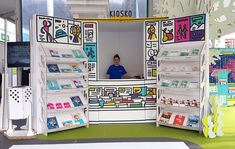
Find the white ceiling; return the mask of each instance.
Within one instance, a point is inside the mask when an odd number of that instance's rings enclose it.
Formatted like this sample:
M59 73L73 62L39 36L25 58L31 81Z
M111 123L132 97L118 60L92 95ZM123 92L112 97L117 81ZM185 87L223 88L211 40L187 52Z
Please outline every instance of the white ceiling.
M1 17L9 19L13 19L15 14L14 11L15 13L16 0L0 0L0 17Z

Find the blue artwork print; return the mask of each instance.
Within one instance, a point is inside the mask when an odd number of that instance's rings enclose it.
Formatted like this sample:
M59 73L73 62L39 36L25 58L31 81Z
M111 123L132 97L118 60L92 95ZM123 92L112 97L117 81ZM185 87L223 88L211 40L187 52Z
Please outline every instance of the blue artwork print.
M204 41L205 39L205 15L194 15L196 16L191 16L190 29L190 40L193 41Z
M91 62L96 62L97 60L97 48L96 44L84 44L84 50L88 58L88 61Z

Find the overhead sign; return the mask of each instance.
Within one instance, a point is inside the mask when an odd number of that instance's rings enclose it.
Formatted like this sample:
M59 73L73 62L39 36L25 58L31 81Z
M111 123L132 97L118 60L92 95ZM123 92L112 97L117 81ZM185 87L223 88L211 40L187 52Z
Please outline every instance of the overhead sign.
M110 10L109 16L112 17L134 17L132 16L133 14L131 10L112 10L111 12Z

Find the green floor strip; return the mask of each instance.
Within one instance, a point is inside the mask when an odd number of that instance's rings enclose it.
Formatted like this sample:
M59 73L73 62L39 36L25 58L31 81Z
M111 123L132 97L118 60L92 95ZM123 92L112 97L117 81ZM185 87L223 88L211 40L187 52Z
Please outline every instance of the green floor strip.
M36 139L56 140L75 139L103 138L154 138L159 137L174 138L189 141L195 143L199 145L203 148L212 149L219 149L223 148L230 149L235 149L235 107L227 107L223 108L224 116L223 120L224 124L223 130L225 134L223 137L218 137L214 139L207 139L197 132L177 129L166 127L161 126L157 127L153 124L138 124L132 125L134 124L126 125L91 125L90 128L82 128L65 131L62 132L52 133L47 136L42 135L38 135Z

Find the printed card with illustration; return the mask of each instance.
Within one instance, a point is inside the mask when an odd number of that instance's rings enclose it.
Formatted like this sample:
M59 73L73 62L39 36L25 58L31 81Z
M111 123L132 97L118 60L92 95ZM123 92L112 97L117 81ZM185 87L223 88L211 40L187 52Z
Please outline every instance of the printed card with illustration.
M187 88L189 84L190 83L186 80L182 80L184 81L181 81L180 86L182 88Z
M170 20L165 20L161 21L161 42L162 44L166 43L170 43L174 42L175 33L174 28L175 30L175 25L174 21L175 23L174 19Z
M184 18L179 18L175 19L175 41L178 42L182 42L189 41L190 39L190 17L182 17Z
M172 115L172 112L166 112L164 111L161 116L160 118L160 122L167 123L169 123L170 119Z
M47 85L49 90L60 90L59 86L56 80L47 80Z
M83 88L82 82L78 80L73 80L74 84L76 87L77 88Z
M71 106L70 102L64 102L63 104L65 108L71 108Z
M82 70L78 64L72 64L71 67L73 72L80 73L82 73Z
M79 114L76 114L72 115L73 120L76 124L80 124L80 125L84 124L84 122L80 115Z
M60 73L60 72L59 68L57 64L47 64L48 70L50 73Z
M171 84L171 87L177 88L179 85L179 80L173 80Z
M74 107L83 106L83 104L79 96L73 96L75 97L70 97L72 102L74 106Z
M75 58L84 58L84 56L81 50L72 50L72 52Z
M178 114L177 114L174 119L173 125L174 123L174 125L183 126L184 122L186 117L184 115Z
M48 103L47 106L47 108L51 110L55 109L55 107L53 103Z
M61 72L64 73L72 73L73 71L71 67L69 66L71 65L63 64L59 64L58 66Z
M191 53L191 56L198 56L200 52L200 50L198 49L193 49Z
M63 108L62 103L57 103L55 104L57 109L62 109Z
M72 85L70 84L61 84L60 87L61 85L61 89L72 89Z
M58 51L50 49L49 52L50 50L51 57L61 57Z
M71 120L66 120L68 121L63 121L62 123L64 127L69 127L73 126L73 121Z
M190 115L189 117L186 125L192 127L199 127L199 123L200 119L199 115Z
M59 127L56 117L48 117L47 120L47 125L48 129L52 129L59 128Z

